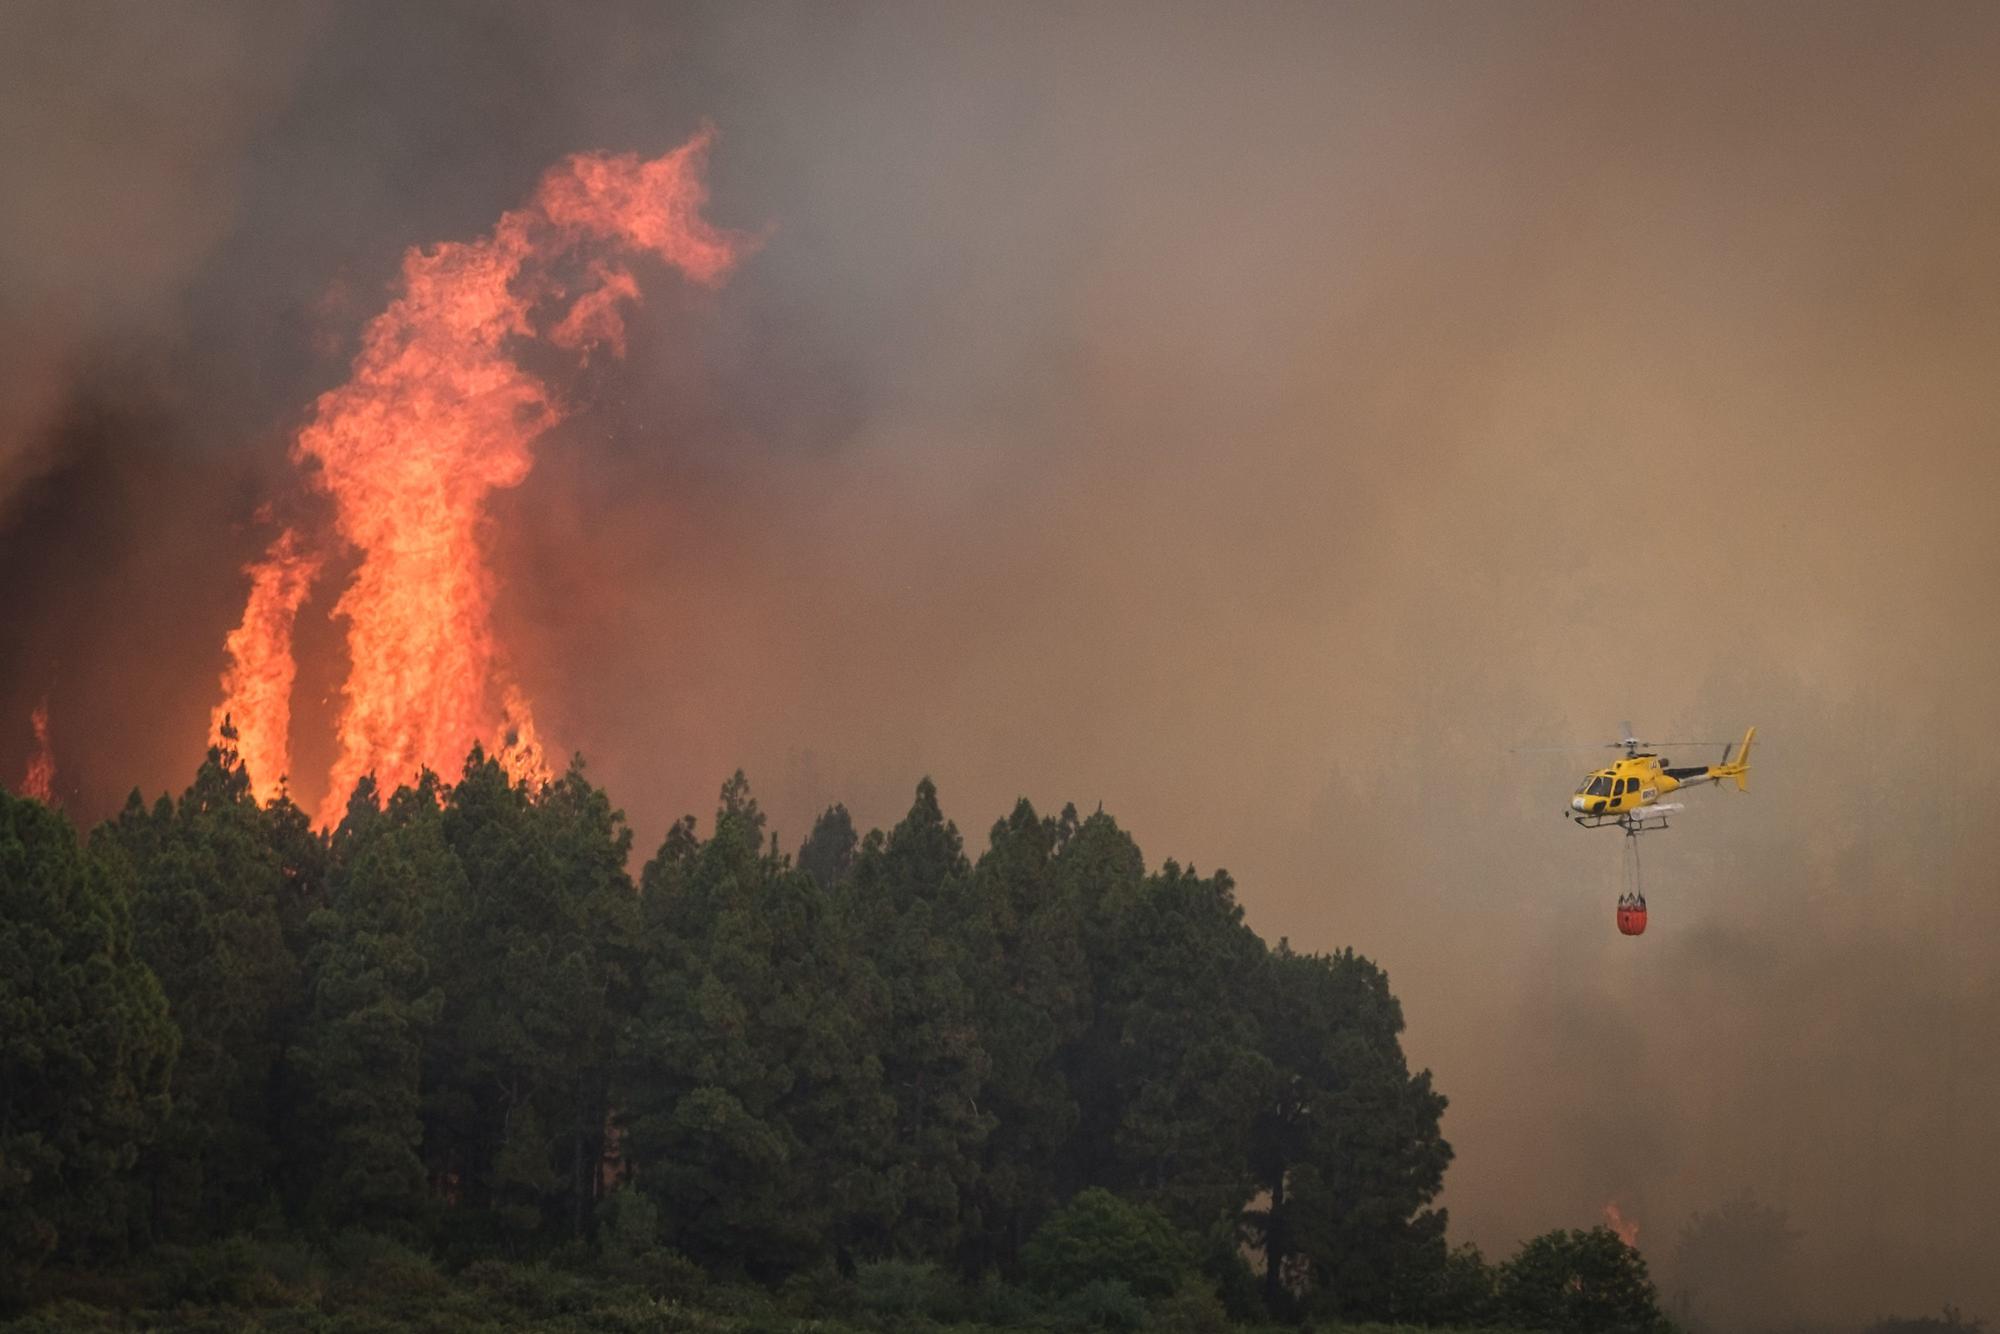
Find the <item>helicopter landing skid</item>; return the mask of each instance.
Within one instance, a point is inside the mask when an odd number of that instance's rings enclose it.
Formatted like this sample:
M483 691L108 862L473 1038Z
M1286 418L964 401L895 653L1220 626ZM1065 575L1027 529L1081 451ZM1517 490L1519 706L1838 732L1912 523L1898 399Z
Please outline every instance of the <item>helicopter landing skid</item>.
M1649 814L1637 812L1630 812L1613 815L1583 815L1565 812L1565 818L1584 828L1620 827L1629 835L1635 835L1645 832L1664 830L1670 827L1666 814Z

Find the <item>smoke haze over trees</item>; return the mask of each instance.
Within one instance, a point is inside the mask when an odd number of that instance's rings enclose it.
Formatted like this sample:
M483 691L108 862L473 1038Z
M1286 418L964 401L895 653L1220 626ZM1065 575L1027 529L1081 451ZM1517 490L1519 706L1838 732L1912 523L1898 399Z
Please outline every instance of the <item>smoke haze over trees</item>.
M701 888L720 863L650 856L736 765L759 776L758 811L790 837L845 802L794 863L824 896L853 875L897 897L912 866L972 864L984 903L1013 903L1036 872L1041 815L990 865L982 847L864 848L911 809L905 775L929 772L965 811L1005 812L1022 791L1104 802L1143 847L1234 869L1245 927L1313 956L1352 945L1395 976L1410 1059L1449 1092L1451 1234L1495 1254L1618 1204L1672 1295L1681 1227L1751 1193L1797 1236L1770 1270L1804 1315L2000 1307L1983 1226L2000 1174L1983 1113L2000 1095L2000 838L1977 750L2000 725L1997 416L2000 17L1979 7L1759 6L1692 12L1530 4L1474 13L1415 7L1001 6L95 4L18 0L0 14L0 782L27 770L44 699L64 809L145 853L160 914L203 876L198 849L235 838L226 809L120 812L128 791L185 788L266 521L320 521L286 454L317 395L340 383L409 246L478 236L572 151L662 152L713 122L713 217L764 240L725 292L650 291L624 361L581 371L590 404L542 442L534 474L494 509L495 618L555 752L582 751L631 816L634 878ZM780 1009L848 995L1017 1035L983 1070L946 1021L880 1054L892 1090L821 1089L829 1118L878 1118L898 1157L869 1167L923 1202L971 1189L981 1218L955 1245L999 1247L1072 1181L1052 1146L1090 1142L1147 1191L1145 1162L1235 1149L1192 1138L1172 1082L1058 1054L1103 1040L1079 998L1086 950L1067 922L992 908L984 931L1024 933L1018 956L962 938L959 985L899 997L829 963L756 981ZM317 926L251 910L217 938L237 986L301 1026L287 1097L339 1086L309 1187L331 1218L398 1190L410 1146L445 1132L508 1201L561 1199L574 1159L527 1162L477 1116L445 1120L345 1071L403 1069L437 1031L479 1030L464 1067L535 1081L519 1115L575 1152L588 1082L471 1012L389 940L451 837L404 811L391 842L344 868L352 906ZM1506 755L1509 744L1604 739L1622 717L1654 735L1761 735L1752 792L1704 795L1646 854L1654 926L1640 943L1611 933L1616 849L1548 819L1582 765ZM1178 977L1126 997L1160 1068L1223 1090L1273 1053L1243 1039L1240 1009L1176 1030ZM247 1012L183 1031L175 1106L230 1107L273 1049ZM300 620L294 770L324 775L343 646L322 602ZM589 975L519 978L519 1004L585 1052L603 1037ZM171 1113L177 1166L227 1198L216 1154L267 1152L252 1132ZM755 953L750 926L719 906L710 919L634 924L659 950ZM745 1074L733 1088L746 1174L781 1101ZM277 876L332 874L282 852L215 889L252 905ZM1146 1110L1131 1129L1067 1119L1085 1083ZM151 1002L111 980L143 1097ZM942 948L919 914L881 940L912 961ZM155 970L167 992L221 987L191 959ZM499 957L548 922L477 922ZM601 885L560 908L562 931L587 939ZM677 1049L668 1081L730 1056ZM812 897L787 881L771 910L807 915ZM119 936L80 906L63 932ZM794 1042L858 1042L798 1019ZM637 1135L695 1135L663 1110ZM134 912L135 942L179 928ZM1752 1279L1711 1274L1712 1305Z

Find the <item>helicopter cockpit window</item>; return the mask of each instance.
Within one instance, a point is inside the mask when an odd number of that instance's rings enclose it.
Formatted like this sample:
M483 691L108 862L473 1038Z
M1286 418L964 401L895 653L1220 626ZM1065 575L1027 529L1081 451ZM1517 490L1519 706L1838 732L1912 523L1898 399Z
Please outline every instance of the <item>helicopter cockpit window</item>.
M1607 777L1601 775L1591 778L1582 793L1588 796L1603 796L1608 795L1610 781Z

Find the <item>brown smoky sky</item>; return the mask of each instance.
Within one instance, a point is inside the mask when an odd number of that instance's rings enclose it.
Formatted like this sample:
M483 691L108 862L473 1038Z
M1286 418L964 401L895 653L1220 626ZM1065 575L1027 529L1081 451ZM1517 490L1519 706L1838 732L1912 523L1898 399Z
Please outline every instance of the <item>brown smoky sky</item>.
M1151 857L1229 868L1256 929L1314 951L1352 945L1385 965L1409 1017L1408 1050L1450 1096L1452 1232L1494 1254L1617 1203L1673 1296L1719 1301L1673 1254L1683 1223L1749 1191L1802 1233L1773 1311L1822 1320L1958 1305L2000 1318L1991 1217L2000 1183L1996 845L2000 544L2000 11L1968 4L1856 5L104 5L12 1L0 22L0 782L25 766L32 706L49 697L60 791L80 819L185 782L200 754L227 631L271 523L319 513L285 456L315 394L337 383L406 246L480 234L565 151L663 151L713 121L712 217L765 239L727 286L697 293L651 272L626 361L565 372L579 410L492 512L504 639L548 735L584 755L649 847L741 765L790 846L829 801L886 825L927 773L975 847L1017 796L1114 813ZM1626 718L1643 737L1759 738L1749 793L1697 791L1672 831L1643 841L1652 928L1637 941L1612 930L1621 840L1558 822L1569 791L1598 758L1508 748L1612 739ZM295 791L317 798L341 656L333 583L302 623Z

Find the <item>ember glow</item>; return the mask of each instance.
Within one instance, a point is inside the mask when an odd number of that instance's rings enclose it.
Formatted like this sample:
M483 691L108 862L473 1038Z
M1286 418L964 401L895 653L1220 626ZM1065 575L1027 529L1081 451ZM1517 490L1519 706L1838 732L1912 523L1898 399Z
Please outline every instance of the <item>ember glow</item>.
M49 731L48 705L45 698L32 712L30 720L35 740L35 751L31 757L19 789L20 794L50 804L54 802L53 788L55 769Z
M1635 1221L1626 1219L1614 1200L1605 1204L1602 1211L1606 1224L1620 1239L1627 1246L1636 1248L1641 1226Z
M336 727L339 752L317 817L324 825L338 820L359 778L373 772L387 788L412 780L424 767L448 773L476 742L496 752L516 778L536 782L548 775L529 699L502 670L490 618L496 585L481 543L488 493L522 483L532 467L531 444L571 410L548 385L514 358L519 343L537 338L578 353L624 353L623 303L637 299L640 287L626 260L651 255L705 285L721 280L743 245L701 219L706 132L658 160L593 153L569 157L548 172L528 205L504 214L490 236L407 251L395 300L367 325L349 382L321 396L293 451L317 488L333 500L335 529L360 555L359 566L333 611L346 620L350 666ZM259 796L274 794L286 767L292 619L319 566L287 531L257 567L243 624L230 640L231 665L214 721L232 713Z

